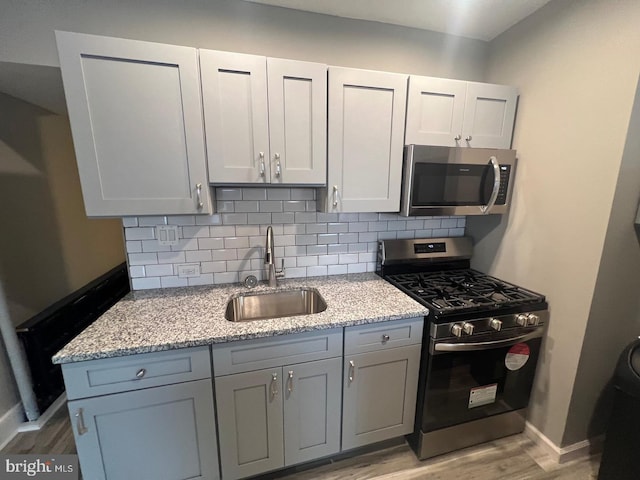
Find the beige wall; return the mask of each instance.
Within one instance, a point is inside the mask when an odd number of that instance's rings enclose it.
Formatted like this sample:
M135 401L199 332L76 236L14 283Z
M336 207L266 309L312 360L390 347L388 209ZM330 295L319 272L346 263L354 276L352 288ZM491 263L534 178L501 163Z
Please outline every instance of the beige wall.
M18 324L31 314L36 313L125 260L121 222L117 220L90 220L85 216L69 126L67 118L53 115L37 107L0 93L0 139L12 164L11 169L3 169L4 161L0 167L0 221L4 234L0 236L0 268L14 323Z
M473 265L546 294L550 304L551 319L530 408L530 421L558 446L563 444L568 414L604 245L640 66L640 1L581 0L552 2L492 42L486 80L517 85L521 93L514 139L519 159L516 194L510 216L501 218L468 220L468 232L478 241ZM592 389L602 389L600 378Z
M640 118L640 87L636 95L614 199L592 303L564 435L563 444L570 444L604 433L613 395L611 386L604 387L611 377L621 350L640 334L640 297L637 292L640 281L640 244L634 221L640 197Z
M238 0L192 0L186 3L167 0L135 0L124 2L97 0L56 0L46 1L25 0L18 2L3 2L0 18L0 61L55 66L59 65L55 46L54 29L123 37L215 49L322 62L329 64L475 80L481 79L484 73L487 47L485 42L378 23L347 19L255 4Z
M0 237L0 269L12 321L16 325L124 261L124 251L121 220L89 220L84 213L68 118L53 115L39 108L6 95L0 94L0 205L0 222L2 233ZM0 345L0 418L15 402L16 398L3 344Z

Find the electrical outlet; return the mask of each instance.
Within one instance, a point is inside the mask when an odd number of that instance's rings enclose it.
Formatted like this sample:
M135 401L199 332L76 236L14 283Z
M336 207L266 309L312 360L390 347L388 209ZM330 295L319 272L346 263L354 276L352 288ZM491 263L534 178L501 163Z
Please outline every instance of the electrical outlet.
M173 246L178 245L179 238L178 237L178 227L174 225L157 225L156 228L156 237L160 245Z
M177 265L178 277L183 278L189 278L196 277L200 276L200 264L181 264Z

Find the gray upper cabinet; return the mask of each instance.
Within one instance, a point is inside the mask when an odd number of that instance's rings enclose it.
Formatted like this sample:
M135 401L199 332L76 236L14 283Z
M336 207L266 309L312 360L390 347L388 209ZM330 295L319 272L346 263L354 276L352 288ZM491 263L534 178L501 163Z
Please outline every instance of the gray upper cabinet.
M345 345L343 393L342 448L347 450L411 433L414 427L417 387L421 349L423 318L418 318L401 321L345 328Z
M399 212L407 82L407 75L345 68L329 67L328 168L328 190L320 192L320 208L328 212Z
M212 213L208 184L197 57L197 49L162 44L56 31L56 36L67 103L87 216L107 216Z
M410 76L408 93L405 144L411 144L489 148L510 148L518 96L516 87L429 77Z
M326 65L227 52L200 50L200 60L208 157L211 183L219 184L326 185L326 112L327 92Z

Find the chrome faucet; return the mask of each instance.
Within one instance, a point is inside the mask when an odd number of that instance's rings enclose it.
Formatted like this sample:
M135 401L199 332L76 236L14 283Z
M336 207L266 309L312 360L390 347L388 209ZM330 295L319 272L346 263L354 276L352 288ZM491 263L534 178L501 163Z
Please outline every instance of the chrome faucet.
M266 236L266 242L265 251L264 264L268 266L268 279L270 287L277 287L277 278L283 278L285 274L284 263L284 259L281 259L281 269L279 270L275 268L274 244L273 237L273 231L271 226L268 226Z

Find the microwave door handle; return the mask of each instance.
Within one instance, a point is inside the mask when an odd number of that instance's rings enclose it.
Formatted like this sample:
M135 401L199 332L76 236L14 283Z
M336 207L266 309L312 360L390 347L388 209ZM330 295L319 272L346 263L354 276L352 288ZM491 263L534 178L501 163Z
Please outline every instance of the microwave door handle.
M544 332L544 328L538 328L532 332L514 337L495 341L462 343L436 343L432 345L432 353L443 352L475 351L492 349L510 346L536 338L542 337Z
M494 180L493 189L488 202L487 205L479 207L483 214L488 214L493 207L497 199L497 198L501 184L500 177L500 166L495 156L490 156L489 163L493 166L494 174Z

